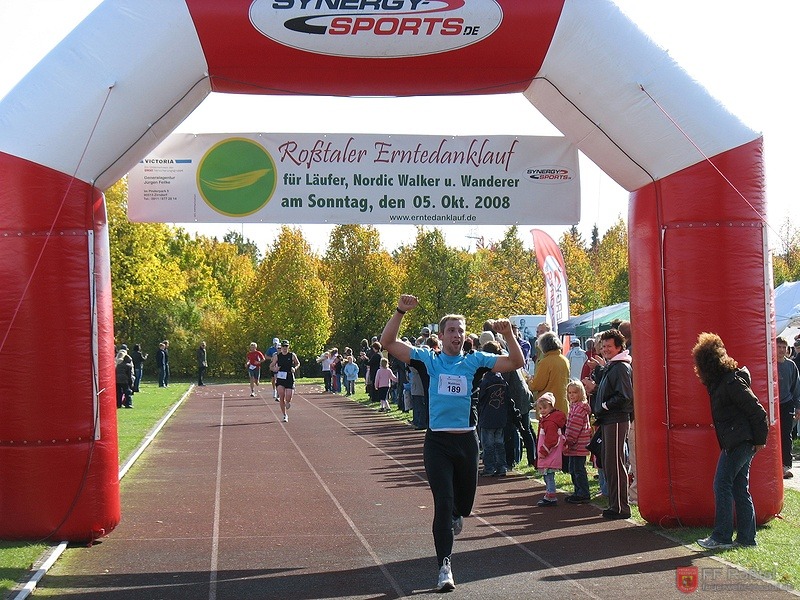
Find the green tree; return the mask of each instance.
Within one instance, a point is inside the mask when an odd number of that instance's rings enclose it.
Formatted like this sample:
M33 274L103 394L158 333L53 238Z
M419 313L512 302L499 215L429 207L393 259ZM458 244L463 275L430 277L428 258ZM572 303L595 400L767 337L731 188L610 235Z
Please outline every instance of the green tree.
M320 263L299 229L283 226L273 245L267 249L265 257L258 268L245 303L244 319L248 325L242 328L251 340L263 339L265 330L278 332L279 337L290 340L293 350L302 361L316 357L330 336L331 322L329 307L328 290L319 275ZM243 344L241 352L247 347Z
M779 236L780 243L778 249L773 252L773 281L774 287L779 287L784 281L796 281L800 280L800 229L794 226L787 217L780 229Z
M596 277L589 253L581 236L576 227L572 227L569 231L564 233L559 243L566 267L570 301L570 315L577 315L592 310L601 306L600 294L596 284Z
M440 317L449 313L466 313L469 308L468 293L470 265L471 260L468 252L451 248L446 245L442 232L437 228L428 231L418 226L414 245L400 254L404 257L407 276L402 292L415 294L420 300L420 304L403 323L405 334L410 335L417 332L422 325L438 322Z
M500 242L491 244L472 255L470 281L467 294L469 301L465 314L472 329L478 329L487 318L507 317L516 314L543 314L545 305L544 280L534 252L525 248L518 235L518 227L512 226L506 230L503 238Z
M251 260L253 267L257 266L261 259L260 252L256 243L249 239L245 238L241 233L231 230L229 230L223 237L223 241L232 245L235 246L239 255L246 256Z
M322 276L328 289L330 313L333 325L329 345L340 347L348 346L356 348L363 337L368 339L373 335L379 335L399 296L404 273L382 246L379 233L373 226L349 225L338 225L331 231L327 251L322 263Z
M118 343L141 343L145 351L155 350L158 342L172 333L176 325L174 316L177 312L187 288L186 280L178 262L169 250L174 234L172 229L162 224L130 223L127 218L127 181L123 179L107 190L105 195L108 215L113 304L115 328L115 338Z
M628 246L627 227L620 216L617 221L603 236L598 247L597 259L598 288L603 305L609 305L629 300L628 253Z
M242 330L245 299L255 276L255 267L250 254L240 254L241 249L232 243L220 242L216 238L198 237L196 241L202 251L218 294L219 302L204 304L197 338L208 342L209 362L209 375L231 375L240 371L242 347L250 341Z

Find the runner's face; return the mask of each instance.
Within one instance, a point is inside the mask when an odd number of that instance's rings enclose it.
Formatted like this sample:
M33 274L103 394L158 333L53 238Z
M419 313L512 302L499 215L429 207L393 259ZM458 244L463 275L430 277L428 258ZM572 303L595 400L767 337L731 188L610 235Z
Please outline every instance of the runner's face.
M447 354L453 356L460 354L462 349L465 335L465 323L463 320L449 319L446 324L442 338L443 344L443 351Z

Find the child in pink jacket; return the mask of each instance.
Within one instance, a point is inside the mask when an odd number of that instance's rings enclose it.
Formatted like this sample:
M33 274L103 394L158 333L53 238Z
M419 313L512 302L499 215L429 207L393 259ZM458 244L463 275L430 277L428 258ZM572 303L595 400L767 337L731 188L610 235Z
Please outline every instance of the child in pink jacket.
M379 411L388 413L391 409L388 402L388 393L392 382L397 382L397 377L388 366L388 359L382 358L380 362L380 366L375 375L373 382L378 394L378 398L380 401L380 406Z
M563 454L567 459L569 471L574 488L574 493L564 499L567 503L576 504L582 504L590 501L589 485L586 468L586 458L590 453L587 448L592 436L592 430L590 422L591 409L587 399L585 388L579 380L571 380L567 387L567 396L569 404L569 412L567 416L565 436L566 440Z
M539 414L539 432L537 449L538 453L537 467L542 472L546 488L545 496L538 502L536 506L545 507L557 505L555 477L555 473L562 468L564 439L563 431L566 424L566 415L561 411L555 408L556 399L552 393L546 392L540 396L536 403Z

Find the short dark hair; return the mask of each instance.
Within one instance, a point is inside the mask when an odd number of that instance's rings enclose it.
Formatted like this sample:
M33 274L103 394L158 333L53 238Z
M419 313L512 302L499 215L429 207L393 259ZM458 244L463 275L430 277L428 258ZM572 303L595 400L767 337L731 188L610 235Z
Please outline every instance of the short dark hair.
M502 353L502 349L500 345L497 341L487 341L482 347L482 351L487 353L500 355Z
M601 333L600 340L614 340L616 346L625 349L625 337L616 329L612 328Z

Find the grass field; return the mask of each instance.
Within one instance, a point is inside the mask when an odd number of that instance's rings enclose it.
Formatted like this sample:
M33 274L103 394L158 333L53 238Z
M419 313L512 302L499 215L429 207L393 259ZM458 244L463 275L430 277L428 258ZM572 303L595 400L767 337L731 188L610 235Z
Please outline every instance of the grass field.
M721 558L795 589L800 589L800 492L790 489L785 491L785 506L780 516L758 529L758 548L740 548L719 552ZM119 410L118 423L120 464L136 450L158 422L189 388L189 382L177 382L166 388L159 388L154 384L142 383L141 392L134 397L134 410ZM49 543L15 542L0 542L0 597L5 598L49 547ZM710 529L690 528L660 529L645 523L633 506L633 519L643 525L700 551L694 540L708 535ZM370 403L361 382L351 399L376 411L376 417L391 418L406 422L410 421L412 414L399 411L394 404L390 413L377 413L377 404ZM559 473L556 477L557 486L564 491L572 490L568 474ZM593 496L599 493L595 472L590 467L590 485ZM536 471L532 468L519 466L518 470L526 476L538 479ZM322 384L322 378L308 378L297 381L301 384ZM800 442L795 441L795 450L800 452ZM596 502L602 506L602 499Z

